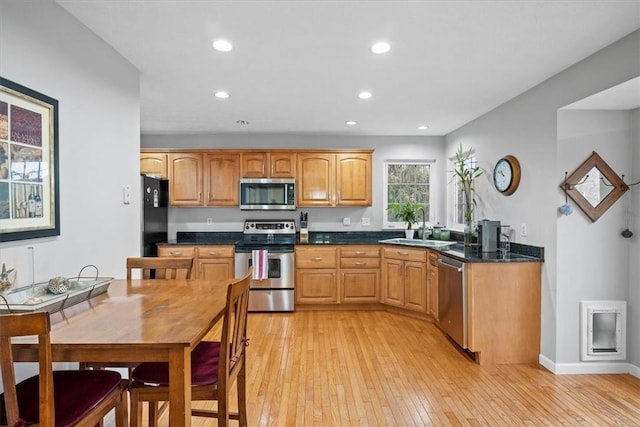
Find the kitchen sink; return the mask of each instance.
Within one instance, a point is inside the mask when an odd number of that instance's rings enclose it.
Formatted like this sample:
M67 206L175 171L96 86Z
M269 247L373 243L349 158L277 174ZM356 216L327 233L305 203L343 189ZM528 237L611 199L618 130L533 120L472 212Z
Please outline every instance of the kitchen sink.
M418 247L433 248L441 248L454 245L457 243L452 241L430 240L413 239L399 238L391 238L393 239L380 240L379 243L384 243L401 245Z

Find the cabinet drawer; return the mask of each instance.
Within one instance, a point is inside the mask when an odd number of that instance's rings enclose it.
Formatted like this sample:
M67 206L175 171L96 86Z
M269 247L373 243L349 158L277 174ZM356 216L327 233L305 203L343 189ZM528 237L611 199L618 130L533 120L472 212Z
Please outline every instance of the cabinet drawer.
M353 247L349 247L341 248L340 252L342 258L349 257L367 257L365 258L380 257L380 248L376 246L355 246Z
M346 258L342 257L340 261L340 268L380 268L380 258Z
M426 262L426 250L413 249L409 249L401 247L400 248L394 247L392 248L386 247L383 249L384 257L387 258L391 258L395 259L415 261L420 262Z
M296 268L337 268L337 249L334 247L314 247L312 248L296 248Z
M438 265L438 260L439 256L437 252L429 251L428 254L428 261L430 265L437 267Z
M165 257L195 257L195 247L176 245L172 246L160 246L158 249L158 256Z
M234 258L234 246L229 246L213 245L211 246L207 246L197 247L198 258Z

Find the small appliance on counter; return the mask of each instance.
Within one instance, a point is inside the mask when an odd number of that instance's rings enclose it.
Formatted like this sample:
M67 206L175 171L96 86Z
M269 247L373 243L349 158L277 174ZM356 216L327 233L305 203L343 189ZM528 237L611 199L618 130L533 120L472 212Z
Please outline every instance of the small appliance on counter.
M478 222L478 242L481 247L481 252L496 252L498 249L498 242L500 242L500 234L501 224L499 220L498 221L483 219Z
M300 215L300 242L303 243L307 243L308 241L308 213L301 212Z

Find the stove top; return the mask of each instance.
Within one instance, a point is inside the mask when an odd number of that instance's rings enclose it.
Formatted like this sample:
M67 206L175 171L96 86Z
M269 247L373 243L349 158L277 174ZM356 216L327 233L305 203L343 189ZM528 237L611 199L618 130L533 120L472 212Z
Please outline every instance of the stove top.
M246 220L243 229L243 239L235 243L236 252L247 252L256 249L267 249L271 251L282 252L292 252L293 250L296 238L296 225L294 220Z

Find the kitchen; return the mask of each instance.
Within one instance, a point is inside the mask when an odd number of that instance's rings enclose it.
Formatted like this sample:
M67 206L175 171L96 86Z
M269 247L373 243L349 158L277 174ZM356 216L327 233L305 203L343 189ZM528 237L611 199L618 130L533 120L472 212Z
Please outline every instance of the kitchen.
M527 236L516 236L516 241L546 248L542 288L541 354L551 362L547 365L559 373L571 371L579 361L577 301L585 299L626 299L636 307L639 302L637 265L625 260L638 258L638 242L620 240L617 227L624 224L626 199L618 203L595 224L583 220L579 211L568 217L557 217L557 209L565 200L559 186L566 170L570 172L586 158L585 152L576 153L558 142L558 112L560 108L639 76L637 54L638 32L612 42L600 52L590 54L586 59L468 124L445 136L275 135L180 135L181 148L346 148L375 148L373 188L379 190L381 163L385 158L420 158L441 160L434 178L439 180L437 198L443 201L447 176L445 163L460 143L474 148L481 163L489 170L498 159L509 153L517 155L524 167L521 188L509 198L498 195L487 180L480 189L479 215L499 219L510 225L528 224ZM140 134L138 93L140 89L139 71L55 4L24 6L3 2L0 44L2 75L58 98L66 106L60 127L65 143L61 145L62 213L62 236L35 242L36 275L39 280L62 272L73 272L98 257L105 260L102 268L116 277L122 274L122 260L109 254L135 254L139 245L128 237L139 234L136 206L122 206L122 185L131 184L132 193L140 189L135 186L140 148L174 148L177 136ZM362 230L361 218L371 218L371 230L381 227L381 193L374 190L372 208L308 208L311 225L327 231ZM183 208L170 211L170 231L208 231L207 218L215 218L217 231L240 230L243 217L233 208ZM622 151L613 146L589 146L586 155L595 149L632 182L638 181L630 170L639 164L637 136ZM26 244L15 242L1 245L2 260L16 267L24 284L30 280ZM598 276L605 286L581 275L577 286L572 275L583 265L598 266L597 259L604 259L607 273L616 275L612 282L601 277L602 268L589 276ZM640 350L636 334L630 327L627 371L638 373ZM637 109L622 121L637 134ZM23 55L26 49L37 59L38 68L30 65ZM436 208L437 218L445 218L447 209L442 202ZM628 194L637 213L637 189ZM351 218L351 226L341 225L344 217ZM631 311L630 326L639 324ZM568 221L576 221L575 227L563 228ZM60 46L75 46L74 54ZM93 102L85 94L93 93ZM94 143L86 144L88 135ZM633 219L638 230L637 215Z

